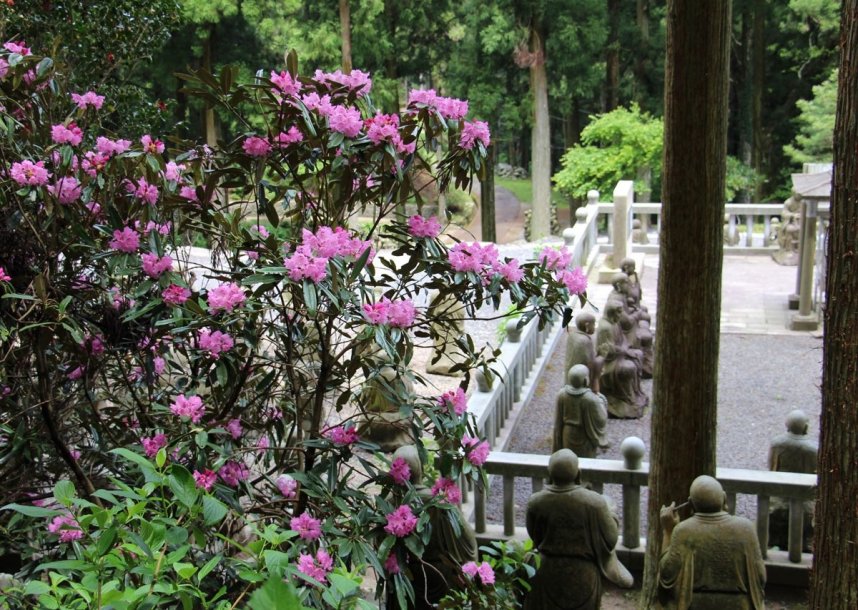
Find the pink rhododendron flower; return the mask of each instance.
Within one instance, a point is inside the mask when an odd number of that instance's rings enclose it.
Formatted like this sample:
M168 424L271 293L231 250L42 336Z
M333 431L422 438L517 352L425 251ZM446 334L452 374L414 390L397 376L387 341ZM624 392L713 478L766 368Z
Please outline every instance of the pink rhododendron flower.
M162 374L166 366L166 362L164 358L157 356L153 360L153 369L156 375Z
M9 66L8 62L4 59L0 57L0 80L2 80L6 76L8 72Z
M70 177L65 177L48 186L47 189L61 204L69 204L78 200L81 195L81 186L77 179Z
M297 483L291 476L283 474L276 479L275 484L282 495L287 499L294 499L297 495Z
M69 371L66 375L67 379L74 381L80 379L84 376L86 369L83 365L81 365Z
M49 171L44 168L44 161L39 161L35 163L29 160L13 163L10 170L10 177L21 186L41 186L46 184L51 175Z
M167 438L165 434L159 433L152 437L144 438L146 437L140 439L142 445L147 458L151 459L155 457L160 449L167 446Z
M564 270L558 274L557 279L565 285L571 294L580 295L587 291L587 278L583 271L579 266L571 270Z
M154 253L145 253L141 255L142 269L148 276L154 279L158 278L164 273L172 268L172 258L168 255L161 257Z
M394 553L390 553L384 563L384 568L387 573L392 575L400 573L400 567L396 556Z
M23 40L19 42L12 41L6 42L3 46L8 52L15 54L19 54L23 56L31 55L31 51L29 47L28 48Z
M313 556L305 553L301 553L297 562L297 570L323 584L328 582L326 576L333 568L333 558L325 551L321 548L317 552L314 560Z
M416 142L405 144L402 139L399 130L399 116L395 114L383 114L379 112L373 117L365 121L364 125L367 131L367 136L375 145L379 145L385 142L391 143L398 154L412 154L416 149Z
M465 450L466 454L466 459L473 465L478 467L483 465L487 459L490 452L490 447L487 441L482 441L478 438L471 437L468 435L464 435L461 442L462 446Z
M260 437L257 444L257 451L263 452L269 449L270 445L270 441L268 435L263 435L265 436Z
M479 274L494 273L495 269L499 266L498 253L496 246L490 243L485 245L475 242L467 243L461 242L454 245L448 253L448 259L453 270L459 272L471 272Z
M329 116L329 125L331 130L342 133L347 137L352 138L356 137L360 132L363 122L361 118L360 111L354 108L343 106L334 106Z
M490 134L488 124L482 121L476 121L472 122L465 122L460 136L459 145L462 149L471 150L478 140L484 147L488 147L490 142Z
M301 97L302 102L306 106L308 110L316 110L321 116L326 117L330 115L333 109L330 95L325 95L320 97L315 91Z
M279 74L271 70L270 79L275 86L271 91L276 94L283 94L291 96L296 96L300 91L302 87L301 83L297 78L293 78L288 72L282 70Z
M353 427L338 426L328 429L324 434L324 436L336 444L345 446L350 445L358 441L359 437L355 428Z
M105 352L105 347L101 337L97 336L87 335L81 343L80 345L91 355L96 357L101 355Z
M203 489L207 492L210 492L217 479L217 474L213 471L209 469L206 469L201 472L196 470L192 473L197 487Z
M474 561L470 561L462 565L462 572L472 579L478 577L483 585L490 585L495 583L495 574L489 563L485 561L478 565Z
M135 197L153 206L157 202L159 195L159 191L157 187L151 184L143 177L138 180L136 185L131 181L126 182L126 190Z
M191 295L191 291L186 288L176 284L172 284L162 292L162 298L165 303L170 306L176 306L181 305L186 302Z
M96 177L100 171L104 169L109 160L109 156L102 153L87 151L81 164L85 172L91 177Z
M461 492L457 484L451 479L443 477L436 480L431 489L431 494L446 500L449 504L460 504L462 499Z
M254 225L253 229L264 239L266 239L270 236L270 232L267 230L265 226L261 225Z
M293 124L288 131L280 133L277 137L277 144L282 147L301 142L304 138L303 133Z
M511 284L519 282L523 278L524 274L523 270L520 268L519 263L516 259L509 259L506 263L500 264L497 268L498 273Z
M199 197L197 195L195 187L187 186L181 186L179 195L183 198L198 204L200 203Z
M230 435L234 440L238 440L243 435L243 430L240 418L234 418L229 421L225 428Z
M411 475L411 471L406 461L403 458L399 457L393 460L391 464L389 474L397 485L405 485L410 479Z
M290 529L297 532L301 538L307 541L311 541L320 538L322 534L321 529L321 521L311 516L308 512L304 512L300 516L294 517L290 520Z
M88 91L82 95L75 93L71 94L72 99L80 109L84 110L88 107L92 107L97 110L102 108L105 97L97 94L93 91Z
M432 88L428 90L412 90L409 94L408 105L417 104L421 104L435 109L443 118L447 119L458 120L464 117L468 112L468 102L463 100L438 96Z
M205 408L200 397L194 395L187 397L183 394L179 394L170 407L171 412L176 416L189 418L191 422L195 424L200 422L205 412Z
M199 343L200 349L206 351L211 359L218 360L221 354L232 349L234 345L234 341L231 336L220 331L211 331L207 329L202 329L199 334Z
M162 140L154 139L148 134L141 136L140 141L144 152L150 154L162 154L166 148Z
M416 309L414 303L410 300L404 299L396 301L390 301L388 305L388 324L393 327L405 329L411 327L416 316Z
M79 450L74 448L69 448L69 452L71 456L74 461L79 461L80 458L82 454Z
M0 281L6 282L10 282L12 278L9 276L4 267L0 266Z
M401 505L387 516L387 523L384 529L388 533L398 537L404 537L413 532L417 524L418 520L414 514L410 506L406 505Z
M110 156L126 152L131 147L131 141L122 139L113 141L105 137L101 136L96 139L96 148L99 153Z
M558 270L562 270L568 267L571 262L571 254L564 246L559 249L547 246L539 253L538 260L545 265L546 269L553 271Z
M420 238L435 238L441 233L441 224L435 216L425 218L419 215L413 215L408 220L408 226L409 232L412 236Z
M369 74L353 68L349 74L345 74L340 70L330 73L325 73L320 70L316 70L314 74L314 79L321 84L325 84L331 87L343 86L356 93L358 97L362 97L370 92L372 83Z
M314 256L306 246L299 246L291 257L284 259L284 266L289 272L290 279L294 281L300 281L304 279L308 279L317 284L327 276L327 258Z
M467 409L467 399L464 390L460 387L442 394L438 400L439 405L444 408L449 412L452 410L457 416L461 416Z
M53 125L51 131L52 137L52 141L57 144L70 144L75 147L81 143L83 136L82 130L73 121L67 126L61 124Z
M271 144L266 139L256 136L251 136L246 138L242 146L244 152L253 157L263 157L271 151Z
M53 518L47 528L50 533L59 533L59 542L69 542L83 538L83 532L75 518L70 515L60 515Z
M178 182L182 180L181 172L185 170L186 166L183 164L177 164L171 161L166 164L164 172L164 176L167 181Z
M207 298L209 313L230 312L237 307L242 305L246 300L246 296L242 289L235 283L220 284L208 291Z
M389 302L385 299L377 303L367 303L363 305L362 309L364 317L368 323L372 324L383 325L387 323L388 319L388 314Z
M244 464L233 461L228 461L219 469L218 474L225 483L232 487L237 487L241 481L246 480L249 474L249 470Z
M130 227L126 227L121 230L115 230L113 233L113 239L109 242L109 247L114 250L129 253L135 252L139 247L139 234Z

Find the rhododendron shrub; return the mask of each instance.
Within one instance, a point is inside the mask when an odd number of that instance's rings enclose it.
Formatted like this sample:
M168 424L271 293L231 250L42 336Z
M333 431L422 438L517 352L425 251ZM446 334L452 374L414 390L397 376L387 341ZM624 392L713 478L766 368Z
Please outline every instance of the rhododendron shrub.
M434 324L452 327L459 312L430 313L420 306L429 290L452 294L468 319L508 298L527 318L560 315L583 286L564 255L533 261L505 260L491 244L459 244L449 249L439 238L440 221L403 216L404 203L423 201L412 180L420 154L444 144L434 174L440 188L468 186L486 153L488 126L465 121L467 102L416 92L402 114L382 116L373 106L371 77L358 70L300 76L292 55L287 68L243 85L229 67L218 79L202 71L186 76L188 93L218 107L247 130L217 149L185 143L170 150L163 134L142 134L134 140L120 140L99 127L99 91L67 92L49 60L5 49L0 56L9 67L0 81L0 128L8 133L0 142L0 335L4 365L0 379L0 500L28 516L57 518L38 527L38 547L18 546L30 563L47 553L79 561L59 567L75 582L87 573L106 575L104 561L129 573L110 588L128 597L165 577L163 563L192 566L169 572L177 584L154 591L165 598L235 604L292 575L302 602L318 608L330 603L332 576L376 571L379 597L392 584L402 604L411 594L408 557L423 550L429 509L450 510L462 499L456 483L463 475L478 479L488 451L466 410L465 391L474 367L490 374L490 358L466 336L456 337L456 347L466 355L462 388L439 397L411 367L415 346L431 346ZM375 383L385 399L411 416L420 454L434 464L431 499L421 499L402 464L393 464L357 432L367 394L361 386L393 369L400 383ZM357 215L371 216L368 232L355 231ZM377 237L394 245L390 252L375 251ZM202 237L211 247L203 252L189 245ZM133 516L124 497L140 504Z

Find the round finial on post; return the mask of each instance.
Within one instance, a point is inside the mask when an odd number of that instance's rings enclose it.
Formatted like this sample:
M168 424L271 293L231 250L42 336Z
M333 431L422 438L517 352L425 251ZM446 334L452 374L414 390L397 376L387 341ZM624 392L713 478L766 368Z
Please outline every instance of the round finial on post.
M588 205L597 204L599 199L599 192L594 189L588 191L587 194Z
M576 224L581 223L585 223L587 219L588 212L587 207L582 207L576 208L575 214L576 220Z
M474 374L477 384L477 389L479 392L486 393L491 391L492 384L490 378L486 376L486 375L482 369L475 369Z
M519 319L518 317L507 322L506 327L507 340L511 343L519 343L521 336L521 329L518 327Z
M574 241L576 232L574 228L570 227L566 227L562 232L562 237L566 246L571 246Z
M623 440L620 446L620 450L624 458L624 465L627 470L636 470L640 468L645 454L646 448L643 440L635 436L631 436Z

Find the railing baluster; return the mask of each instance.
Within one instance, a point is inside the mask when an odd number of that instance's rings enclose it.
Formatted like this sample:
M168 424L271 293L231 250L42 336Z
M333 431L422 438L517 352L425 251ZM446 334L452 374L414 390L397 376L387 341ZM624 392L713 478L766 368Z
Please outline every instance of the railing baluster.
M543 479L539 477L532 477L531 479L532 493L536 493L542 490L544 485Z
M623 519L623 546L630 549L634 549L640 547L640 525L641 509L640 504L641 494L640 487L636 485L623 485L622 490L622 499L623 505L622 509Z
M747 230L746 239L746 247L753 247L753 237L754 217L751 213L746 216L746 232Z
M503 475L503 527L505 536L513 536L515 532L514 488L515 478L513 475Z
M482 483L475 486L474 493L475 533L485 533L486 529L486 489L484 488Z
M763 558L767 558L767 554L769 531L769 512L770 500L769 496L757 495L757 513L756 522L757 534Z
M736 494L727 492L727 510L731 515L735 514L736 504Z
M803 543L803 502L799 499L790 498L789 503L788 547L788 558L791 563L800 563Z

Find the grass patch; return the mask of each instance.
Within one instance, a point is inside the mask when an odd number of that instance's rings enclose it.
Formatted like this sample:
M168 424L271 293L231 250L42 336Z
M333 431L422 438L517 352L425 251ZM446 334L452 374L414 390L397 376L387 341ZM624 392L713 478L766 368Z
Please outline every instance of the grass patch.
M528 204L532 202L532 182L530 178L524 179L518 179L495 176L495 185L503 187L511 191L520 202ZM569 209L569 200L556 188L552 188L552 201L561 209Z

